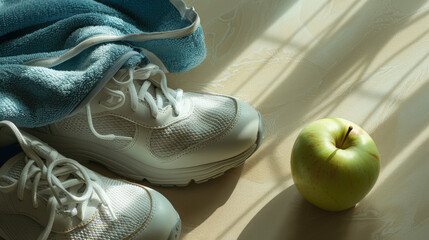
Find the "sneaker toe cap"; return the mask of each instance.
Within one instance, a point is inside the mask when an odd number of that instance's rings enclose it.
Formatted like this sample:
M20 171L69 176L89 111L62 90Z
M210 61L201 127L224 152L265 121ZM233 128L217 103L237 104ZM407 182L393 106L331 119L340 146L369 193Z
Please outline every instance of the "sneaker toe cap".
M198 159L198 164L202 164L215 162L230 159L244 152L255 145L259 145L259 140L261 133L262 120L258 111L242 100L236 99L237 105L237 116L233 123L224 131L212 139L206 142L201 144L194 150L189 153L182 156L185 159Z
M139 240L174 240L178 239L181 231L181 222L180 218L178 214L170 202L161 194L153 189L147 188L150 192L153 204L152 213L152 217L148 220L149 222L144 229L137 233L134 239Z

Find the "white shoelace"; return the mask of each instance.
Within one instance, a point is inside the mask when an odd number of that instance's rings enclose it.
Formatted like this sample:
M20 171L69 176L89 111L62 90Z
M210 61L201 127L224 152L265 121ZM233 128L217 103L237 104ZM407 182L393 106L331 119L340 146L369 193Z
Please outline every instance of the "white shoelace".
M152 64L148 64L145 68L129 68L129 74L125 74L118 79L112 78L112 81L120 87L118 91L107 87L103 88L105 92L111 96L106 100L106 104L102 104L106 109L113 110L122 107L126 100L126 96L124 92L128 91L130 96L131 108L135 112L140 101L145 101L149 106L152 117L156 119L158 115L158 110L164 106L164 100L163 95L166 99L168 104L172 106L175 114L179 116L182 105L183 89L174 90L167 87L167 79L164 72L156 65ZM97 132L94 127L92 119L92 114L90 105L89 103L86 107L87 118L90 129L94 136L103 140L132 140L132 137L121 136L117 136L113 134L104 135ZM158 74L161 76L161 80L159 84L149 78ZM154 85L155 89L155 97L148 91L151 85ZM137 91L136 85L138 81L142 81L142 84L139 90ZM117 99L115 104L115 99Z
M31 152L31 160L27 155L25 159L26 163L18 181L17 193L19 201L24 199L24 191L28 182L32 183L32 193L33 207L38 208L37 195L48 196L48 205L47 205L49 216L48 224L38 238L40 240L44 240L48 238L53 226L58 205L59 206L67 206L69 210L59 210L83 220L87 205L95 193L103 205L107 207L113 219L117 219L110 204L110 200L100 185L92 180L87 170L74 160L66 158L58 159L59 154L55 151L51 151L45 162L29 147L26 147L26 153ZM85 184L86 186L83 192L79 192ZM47 186L43 189L39 189L40 186Z

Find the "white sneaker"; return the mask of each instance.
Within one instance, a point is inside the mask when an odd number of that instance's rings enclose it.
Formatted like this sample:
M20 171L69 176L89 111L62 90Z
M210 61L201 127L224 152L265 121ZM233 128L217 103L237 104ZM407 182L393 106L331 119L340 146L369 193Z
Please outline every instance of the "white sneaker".
M156 65L150 64L146 68L120 70L98 95L80 112L60 122L38 129L32 133L61 151L65 155L81 160L91 160L99 162L118 174L136 180L146 179L152 183L162 185L186 185L192 180L198 183L221 175L227 170L241 164L256 151L265 136L261 115L254 108L240 100L231 97L211 94L185 93L180 89L174 90L168 88L165 74ZM161 76L160 83L152 79L156 74Z
M6 121L1 121L0 127L0 237L7 240L18 239L125 239L177 239L180 232L180 218L168 200L154 190L120 180L115 180L103 177L82 166L78 162L64 157L50 147L24 132L20 132L13 123Z

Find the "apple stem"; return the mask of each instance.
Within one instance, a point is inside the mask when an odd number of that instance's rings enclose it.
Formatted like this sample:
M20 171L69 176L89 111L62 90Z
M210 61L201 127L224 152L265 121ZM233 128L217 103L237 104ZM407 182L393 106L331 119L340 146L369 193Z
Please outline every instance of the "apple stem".
M349 134L353 129L353 127L351 126L349 126L348 130L344 138L341 143L340 147L341 149L346 140Z

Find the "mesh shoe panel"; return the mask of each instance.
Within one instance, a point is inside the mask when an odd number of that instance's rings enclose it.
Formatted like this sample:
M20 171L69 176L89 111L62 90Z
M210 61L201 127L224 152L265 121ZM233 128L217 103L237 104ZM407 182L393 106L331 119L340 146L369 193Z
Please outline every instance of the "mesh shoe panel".
M74 239L99 239L110 240L123 239L135 233L136 231L143 230L151 220L151 199L146 190L139 186L126 183L122 181L109 179L104 177L100 177L104 183L104 189L111 202L112 206L117 217L117 220L113 220L107 210L102 206L96 217L87 225L81 228L76 229L66 234L51 234L49 239L59 239L63 240Z
M168 157L176 154L184 150L189 147L207 140L223 132L233 121L236 115L236 106L234 100L226 97L199 94L195 93L187 93L186 96L189 97L194 104L194 111L189 118L165 128L153 131L150 140L151 149L154 154L160 157Z
M61 129L62 135L70 137L82 138L83 136L89 141L100 144L107 144L114 149L119 149L124 147L128 145L131 141L124 140L120 140L108 141L100 139L94 136L89 128L88 121L86 116L79 115L69 118L67 118L60 122L55 125ZM124 136L133 138L136 130L136 125L119 117L113 116L94 116L93 119L94 128L101 134L114 134L118 136Z

